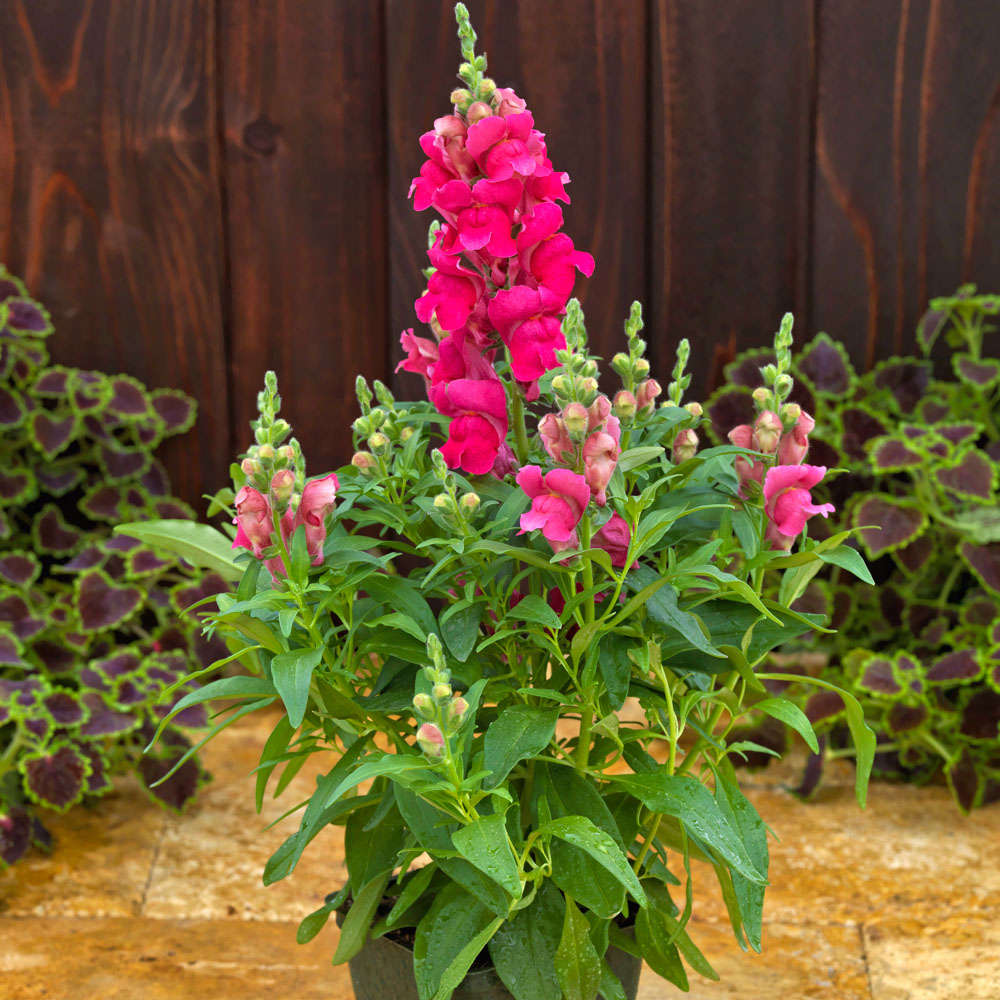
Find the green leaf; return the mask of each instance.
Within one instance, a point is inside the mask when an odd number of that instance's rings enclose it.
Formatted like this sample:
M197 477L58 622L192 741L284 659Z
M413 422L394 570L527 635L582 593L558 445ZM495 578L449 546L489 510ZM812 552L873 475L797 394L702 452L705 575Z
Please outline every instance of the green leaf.
M591 939L589 923L571 898L567 898L561 939L555 954L554 966L564 1000L595 1000L600 984L600 959Z
M314 939L326 924L330 915L346 902L349 897L349 886L345 885L339 892L330 895L321 907L304 917L299 926L296 933L297 944L305 944Z
M256 791L255 795L256 809L259 814L262 808L264 793L270 776L279 761L275 760L286 751L296 728L290 724L286 715L280 718L265 743L260 756L260 762L256 774Z
M733 867L752 881L766 884L766 876L757 870L748 854L745 846L735 834L709 790L698 780L689 776L669 774L664 767L653 773L610 776L613 781L622 786L654 813L660 813L680 819L691 833L716 851Z
M590 820L582 816L566 816L546 822L537 831L540 836L556 837L584 851L619 882L642 908L646 906L646 896L623 851L611 836L599 828Z
M455 831L452 836L454 846L471 864L498 883L516 900L523 894L518 863L511 848L503 817L499 813L480 817Z
M347 791L369 779L385 775L397 781L409 772L426 770L431 766L416 754L384 754L373 760L369 758L349 775L343 779L329 795L324 797L324 807L333 804Z
M628 654L630 649L637 644L637 640L612 632L601 637L598 658L599 669L606 686L612 710L619 711L628 695L630 677L633 664Z
M358 894L348 912L341 929L340 936L332 964L337 965L348 961L360 951L365 942L379 903L383 897L391 874L387 872L368 882Z
M485 612L485 605L480 602L471 605L451 607L440 616L440 625L442 636L450 651L460 663L465 663L476 644L479 633L479 627Z
M541 884L531 904L518 911L499 928L489 944L489 953L499 977L516 1000L561 1000L562 994L559 979L555 970L555 958L560 939L560 927L564 920L564 898L547 878Z
M679 633L688 644L708 656L723 659L724 655L713 646L711 640L706 637L697 619L691 614L680 609L677 600L677 593L668 582L665 586L662 579L651 567L641 566L628 574L629 585L640 592L638 596L646 593L645 606L647 615L655 623L669 628Z
M767 698L754 704L753 708L781 721L799 733L809 748L814 753L819 753L819 747L815 732L808 718L802 710L792 702L782 698Z
M511 619L520 620L539 624L557 630L561 627L561 620L545 599L537 595L528 595L516 604L505 616L504 621Z
M298 649L274 656L271 662L271 670L273 682L285 706L290 724L296 728L302 723L308 703L310 687L313 672L322 658L322 649Z
M223 533L209 525L183 519L161 519L118 525L114 527L114 532L136 538L153 548L178 556L194 566L219 573L226 580L238 582L243 574L243 566L235 562L233 556L232 541Z
M636 924L636 939L646 962L656 974L677 986L685 993L689 990L688 979L676 944L672 942L670 930L663 920L661 911L649 908L638 913Z
M431 907L418 924L414 944L414 971L420 1000L432 1000L444 984L444 978L463 958L468 946L490 927L499 926L500 919L456 883L452 882L439 893ZM471 954L463 976L477 955Z
M484 781L483 787L487 789L495 788L503 782L514 766L522 760L540 753L546 748L554 735L558 712L554 710L522 705L514 705L502 711L495 722L487 728L484 740L484 754L483 767L492 772Z
M433 1000L450 1000L455 989L462 983L475 960L492 938L504 921L505 917L497 916L470 939L450 963L441 978L440 985Z
M385 923L388 929L393 928L424 893L428 887L437 868L434 863L430 863L414 871L406 881L392 908L386 917Z
M824 562L838 566L848 571L867 584L874 585L874 580L866 563L858 551L846 545L837 548L819 553L819 558Z
M624 450L620 456L616 467L626 472L652 461L665 453L665 449L661 446L642 446Z
M372 575L365 580L364 588L372 599L388 605L395 611L408 615L423 629L425 635L438 630L434 614L424 597L418 591L405 577L382 575Z
M426 643L427 635L423 628L409 615L398 612L393 612L380 617L366 620L366 624L369 628L382 627L399 630L404 632L422 643Z

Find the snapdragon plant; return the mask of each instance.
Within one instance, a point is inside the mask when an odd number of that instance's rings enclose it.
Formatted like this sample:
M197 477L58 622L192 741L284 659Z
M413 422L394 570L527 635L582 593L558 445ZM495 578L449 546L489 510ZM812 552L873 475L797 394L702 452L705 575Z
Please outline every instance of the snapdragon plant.
M615 950L642 957L656 973L686 990L689 970L717 978L688 931L702 879L718 880L740 945L760 949L768 860L767 829L739 786L733 760L751 748L730 736L750 707L790 722L814 748L813 729L791 701L768 695L756 668L768 651L824 621L789 608L801 591L802 567L842 550L843 537L816 544L802 534L815 509L793 458L783 472L772 454L730 445L699 450L700 404L684 401L689 344L682 343L666 394L650 375L638 303L626 321L626 344L609 364L621 386L611 397L600 390L599 359L589 354L583 311L570 295L577 270L589 273L594 262L559 231L567 175L554 171L524 101L488 78L463 6L457 5L464 60L453 111L420 140L429 159L411 188L417 209L435 207L444 222L432 228L428 288L415 307L434 339L403 333L404 367L423 376L429 400L400 403L384 384L359 378L353 460L334 474L308 479L301 450L280 413L276 377L268 373L250 448L233 473L234 551L244 570L235 594L216 597L209 628L241 656L249 675L219 680L179 700L172 711L226 697L210 736L249 712L281 709L255 770L258 806L275 780L278 792L314 754L323 761L315 792L299 808L299 823L266 864L265 883L290 877L313 838L330 823L343 826L348 882L301 922L299 940L310 940L335 910L345 915L334 962L348 962L380 936L412 941L414 975L421 1000L446 1000L476 962L491 964L515 1000L591 1000L625 995L609 960ZM782 360L763 373L763 401L791 426L790 377ZM853 697L844 694L861 761L869 763L874 740ZM737 459L767 466L767 476L741 478ZM778 334L783 359L791 340L791 316ZM856 794L863 804L868 772L860 767ZM779 581L779 601L764 596L765 585Z

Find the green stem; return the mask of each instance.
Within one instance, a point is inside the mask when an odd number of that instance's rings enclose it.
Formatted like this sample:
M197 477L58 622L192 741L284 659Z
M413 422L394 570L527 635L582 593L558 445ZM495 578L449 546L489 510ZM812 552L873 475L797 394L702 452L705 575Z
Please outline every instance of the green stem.
M581 522L581 549L585 551L591 547L592 525L589 517L585 514ZM585 590L589 591L594 586L593 567L590 556L584 556L583 569L583 581ZM595 606L594 597L590 596L584 604L585 621L589 624L595 622Z
M525 414L523 397L516 383L512 383L510 395L511 401L512 421L514 428L516 451L519 462L523 465L527 463L529 451L529 446L525 422Z
M946 603L954 584L964 569L964 564L960 561L956 560L953 565L938 596L937 601L940 605Z
M594 720L594 712L592 706L588 705L582 709L579 737L574 759L574 765L576 770L581 773L585 771L589 763L590 735Z
M663 817L663 814L657 814L656 819L652 826L648 830L641 849L633 865L633 871L637 874L639 873L642 863L654 840Z

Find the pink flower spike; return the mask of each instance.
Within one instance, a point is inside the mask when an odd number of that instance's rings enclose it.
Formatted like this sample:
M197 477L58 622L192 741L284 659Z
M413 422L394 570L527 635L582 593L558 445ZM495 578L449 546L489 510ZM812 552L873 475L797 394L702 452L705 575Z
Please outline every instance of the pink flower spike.
M538 290L519 285L509 289L500 289L489 304L487 314L511 352L511 368L515 378L521 381L530 381L539 378L547 371L558 366L555 353L566 346L558 316L546 309Z
M778 463L784 465L792 465L801 463L806 456L808 449L808 436L815 427L815 420L803 410L799 415L794 427L783 435L778 446L777 457Z
M255 557L260 557L263 549L270 545L274 529L271 505L267 497L253 487L245 486L239 491L235 499L236 519L238 529L236 543L251 550Z
M566 469L553 469L543 476L539 466L524 466L517 475L517 482L532 501L531 509L521 516L519 535L539 528L556 553L577 544L576 528L590 500L590 489L583 476Z
M320 565L323 557L323 546L326 536L325 518L333 508L339 483L337 476L333 473L309 482L304 487L292 528L293 534L299 525L304 525L308 551L312 558L313 565Z
M836 510L832 504L814 505L809 491L821 481L827 472L826 467L805 465L778 465L768 470L764 478L763 490L765 502L765 512L772 526L782 535L794 538L802 532L808 519L817 514L827 517Z

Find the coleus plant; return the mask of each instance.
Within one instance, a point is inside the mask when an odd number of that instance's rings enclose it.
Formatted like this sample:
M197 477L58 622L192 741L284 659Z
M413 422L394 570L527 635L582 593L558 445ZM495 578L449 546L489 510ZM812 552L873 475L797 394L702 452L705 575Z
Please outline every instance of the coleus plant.
M806 540L802 526L817 510L802 485L825 472L728 445L698 451L699 404L683 402L688 345L683 343L662 407L645 358L638 304L626 324L627 348L610 362L622 385L612 400L599 390L598 360L588 353L582 309L570 296L576 271L592 265L557 228L567 175L554 172L524 101L486 78L464 7L457 5L464 62L454 108L420 141L429 158L413 186L418 208L435 206L444 219L431 238L429 291L416 303L435 339L404 333L405 366L425 376L430 402L399 403L384 385L359 379L354 459L335 473L307 480L301 450L281 416L274 373L265 380L252 446L236 469L233 548L245 566L236 594L218 596L210 627L242 652L250 676L220 679L178 700L170 715L225 697L211 735L257 709L281 709L255 770L258 807L278 769L277 795L308 760L318 758L322 772L294 830L265 865L265 883L287 878L317 834L331 823L344 826L348 883L301 923L299 940L310 940L334 911L346 911L334 963L350 961L372 936L409 936L421 1000L446 1000L476 960L491 963L516 1000L591 1000L625 995L606 958L611 945L644 958L657 974L686 989L689 969L716 978L688 931L695 907L693 861L702 862L719 880L740 945L758 949L769 858L765 824L739 787L732 760L750 748L729 735L750 707L793 723L814 747L813 729L791 701L768 695L755 668L769 650L823 621L788 608L800 591L801 569L822 557L861 560L851 548ZM769 409L788 421L790 317L785 317L763 391ZM859 749L858 798L863 802L874 739L854 698L844 693ZM767 579L783 579L784 603L761 596ZM741 486L737 457L763 468Z
M989 319L1000 312L1000 295L978 295L974 286L964 286L954 296L934 299L916 334L923 357L892 358L863 376L855 373L842 346L821 333L796 356L792 367L805 417L816 422L811 449L822 462L849 470L830 484L828 494L840 508L827 530L854 528L879 586L876 601L839 568L827 579L813 581L797 606L832 614L837 634L816 635L817 646L830 654L830 664L823 676L853 691L881 739L873 773L922 783L942 774L963 812L1000 796L1000 514L996 503L997 463L1000 458L1000 361L984 354L984 338L995 330ZM822 753L809 763L801 791L808 794L819 784L825 759L845 754L842 706L828 697L803 695L805 712L821 732ZM751 370L772 360L769 351L755 351L741 357L726 372L729 384L708 405L716 435L723 436L740 411L749 412ZM938 378L930 356L937 344L952 348L949 355L938 360Z
M188 747L187 736L174 724L156 754L143 758L141 752L165 708L157 703L163 690L191 670L192 661L214 662L225 650L218 641L202 636L196 621L179 616L189 605L228 586L221 578L161 556L133 537L112 537L112 527L122 519L193 518L192 510L171 496L166 473L152 453L161 439L188 429L195 419L195 402L173 389L146 390L136 379L50 364L46 339L53 331L48 312L28 295L22 282L0 267L0 595L0 859L8 865L23 856L33 843L47 847L51 840L36 807L59 811L111 790L113 774L133 770L156 801L177 810L190 800L206 776L195 760L189 761L167 781L152 788ZM204 709L196 709L175 719L176 724L204 725Z

